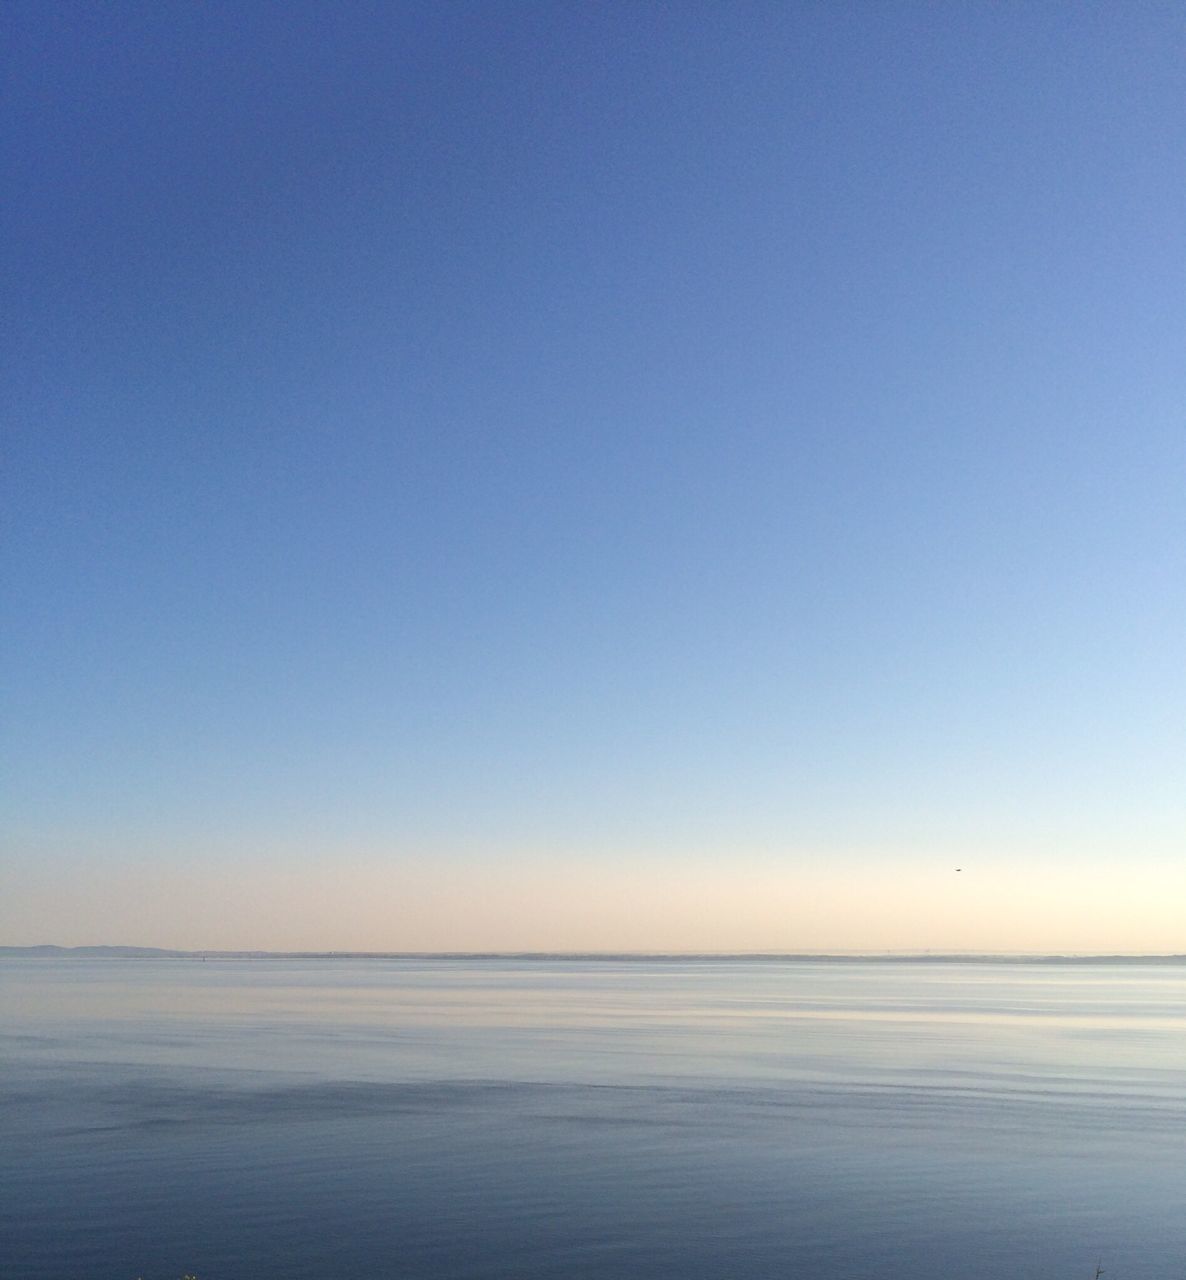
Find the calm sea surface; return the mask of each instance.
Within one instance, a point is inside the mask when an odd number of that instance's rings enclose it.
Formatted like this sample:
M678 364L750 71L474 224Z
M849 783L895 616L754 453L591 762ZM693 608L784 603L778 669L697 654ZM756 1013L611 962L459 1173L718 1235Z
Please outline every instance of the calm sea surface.
M1101 1257L1109 1280L1180 1280L1186 1273L1186 966L1157 965L659 960L46 960L0 959L0 1276L7 1280L174 1280L187 1270L206 1280L336 1280L620 1277L741 1280L751 1277L1088 1280Z

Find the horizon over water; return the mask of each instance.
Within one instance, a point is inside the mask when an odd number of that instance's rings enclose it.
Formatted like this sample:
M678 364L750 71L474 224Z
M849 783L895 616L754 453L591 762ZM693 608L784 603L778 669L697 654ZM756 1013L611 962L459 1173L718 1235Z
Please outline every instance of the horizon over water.
M0 964L0 1269L6 1280L171 1280L188 1271L206 1280L328 1280L607 1277L706 1280L783 1275L930 1280L997 1275L1087 1280L1100 1257L1112 1280L1161 1280L1185 1259L1186 971L1179 957L632 955L325 955L215 956L217 963L178 964L175 956L44 958L7 952Z
M582 960L637 961L680 960L737 961L762 960L792 962L842 960L875 962L947 961L973 963L1186 962L1186 952L1169 951L1045 950L1039 951L976 949L821 949L798 951L770 948L706 950L702 949L473 949L415 949L397 950L214 948L174 948L129 944L44 944L0 945L0 956L33 958L50 956L98 958L356 959L394 960L398 959L483 960Z

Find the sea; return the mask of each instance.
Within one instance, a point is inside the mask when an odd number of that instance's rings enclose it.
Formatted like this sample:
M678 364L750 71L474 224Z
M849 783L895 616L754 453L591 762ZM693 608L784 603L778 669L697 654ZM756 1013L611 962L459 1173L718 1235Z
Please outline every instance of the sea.
M14 1280L534 1280L1093 1280L1180 1280L1186 1273L1186 965L1180 962L722 957L183 958L0 959L0 1277Z

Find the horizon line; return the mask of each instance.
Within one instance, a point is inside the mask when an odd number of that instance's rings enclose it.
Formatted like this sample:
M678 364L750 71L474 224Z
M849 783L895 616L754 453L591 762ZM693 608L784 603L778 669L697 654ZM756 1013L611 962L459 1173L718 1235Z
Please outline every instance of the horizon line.
M995 951L942 949L865 951L848 949L800 951L766 949L748 950L549 950L505 949L390 950L382 951L338 949L275 950L248 948L187 949L118 944L83 944L71 946L47 943L22 945L0 944L0 955L17 953L106 955L116 958L330 959L544 960L635 961L675 960L888 961L917 961L921 962L964 961L1032 962L1139 961L1186 962L1186 952Z

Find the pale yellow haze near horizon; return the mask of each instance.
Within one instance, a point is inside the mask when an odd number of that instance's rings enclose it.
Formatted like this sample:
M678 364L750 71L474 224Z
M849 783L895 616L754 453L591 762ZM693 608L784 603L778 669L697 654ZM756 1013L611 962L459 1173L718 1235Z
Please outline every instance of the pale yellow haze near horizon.
M769 859L638 862L620 858L563 862L545 858L444 860L432 866L374 859L333 865L306 863L235 868L227 862L156 868L142 861L78 866L69 878L28 863L7 874L0 941L11 945L112 943L189 949L551 951L946 950L1048 952L1186 952L1186 867L1093 866L1090 871L1023 861L978 863L930 858L890 866L869 861L786 866Z

